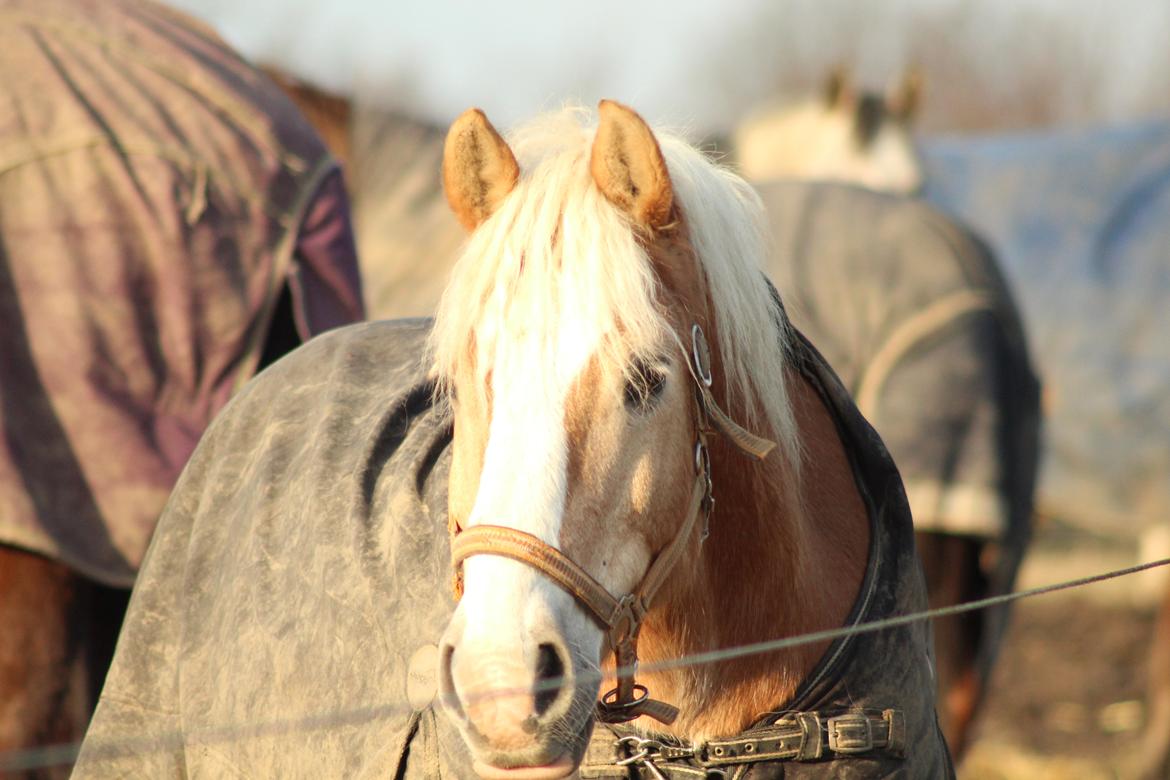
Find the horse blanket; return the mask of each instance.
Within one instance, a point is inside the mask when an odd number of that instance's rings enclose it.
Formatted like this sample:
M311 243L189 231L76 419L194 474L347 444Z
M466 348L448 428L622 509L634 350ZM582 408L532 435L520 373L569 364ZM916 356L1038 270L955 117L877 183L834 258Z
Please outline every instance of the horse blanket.
M767 209L775 246L767 270L782 290L789 317L817 345L894 456L907 491L916 530L966 534L997 542L998 552L989 572L989 596L1011 591L1030 536L1040 427L1039 389L1016 307L991 254L965 230L924 202L844 185L774 182L757 185ZM1006 606L987 611L978 661L986 679L998 653L1009 612Z
M363 317L348 206L338 167L305 121L280 91L200 24L147 0L0 0L0 257L0 541L59 559L93 579L115 586L130 586L163 504L202 432L233 391L254 374L282 289L291 288L291 311L301 338Z
M398 114L358 106L354 124L353 145L356 164L352 166L351 187L358 230L359 251L367 305L373 320L433 315L467 234L454 218L443 194L440 177L445 130Z
M1030 523L1039 420L1039 393L1016 307L992 257L980 243L936 210L916 201L844 185L773 182L756 185L765 203L775 246L766 270L782 292L791 321L816 344L893 454L909 495L916 529L968 534L996 540L1026 540Z
M452 426L421 361L430 321L407 320L350 326L319 337L268 368L238 394L205 434L166 507L133 594L117 653L75 771L75 778L200 776L465 778L473 776L463 741L435 702L438 640L452 612L446 494ZM899 716L890 749L845 758L826 751L818 762L754 768L748 777L898 777L940 778L952 772L936 722L928 625L921 623L835 642L793 703L778 702L778 715L794 706L827 713L896 710ZM924 581L914 555L911 524L897 472L875 433L864 423L821 359L803 343L795 358L836 414L870 513L873 543L867 577L852 614L857 621L921 609L925 604ZM598 728L599 750L613 754L612 735Z
M1170 427L1170 282L1170 123L1160 121L1132 126L998 137L929 139L921 144L926 174L925 197L968 224L991 245L1019 299L1045 389L1045 443L1038 488L1039 510L1100 532L1134 535L1164 523L1170 514L1170 448L1165 445Z

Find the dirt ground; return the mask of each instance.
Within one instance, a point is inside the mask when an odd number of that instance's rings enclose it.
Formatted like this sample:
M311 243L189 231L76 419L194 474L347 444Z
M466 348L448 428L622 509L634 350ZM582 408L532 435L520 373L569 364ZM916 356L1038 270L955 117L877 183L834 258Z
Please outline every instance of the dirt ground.
M1126 765L1138 743L1144 721L1147 660L1155 609L1168 580L1163 572L1149 573L1026 600L1018 603L977 732L977 740L959 768L960 780L1102 780L1127 778ZM1032 587L1132 565L1142 557L1137 545L1104 539L1051 522L1040 527L1021 574L1020 587Z

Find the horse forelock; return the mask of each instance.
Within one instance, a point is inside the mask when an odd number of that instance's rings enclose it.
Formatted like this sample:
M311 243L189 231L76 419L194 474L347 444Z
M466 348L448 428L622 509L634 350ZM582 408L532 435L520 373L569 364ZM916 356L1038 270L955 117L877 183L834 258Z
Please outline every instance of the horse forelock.
M575 329L573 343L594 345L600 368L629 374L638 361L651 361L680 340L664 304L662 282L644 245L649 238L602 196L589 175L589 154L595 130L590 112L573 107L541 117L507 138L521 166L521 180L495 213L471 235L440 304L431 338L431 352L439 383L449 385L456 376L466 376L484 391L501 348L534 350L548 370L530 381L565 384L572 377L558 376L557 366L580 368L579 359L566 360L556 353L567 329ZM799 444L783 376L788 336L760 269L766 250L763 209L757 195L742 179L715 164L678 136L656 129L655 134L666 159L677 204L685 216L691 244L706 282L716 328L726 393L748 424L767 423L791 464L799 463Z

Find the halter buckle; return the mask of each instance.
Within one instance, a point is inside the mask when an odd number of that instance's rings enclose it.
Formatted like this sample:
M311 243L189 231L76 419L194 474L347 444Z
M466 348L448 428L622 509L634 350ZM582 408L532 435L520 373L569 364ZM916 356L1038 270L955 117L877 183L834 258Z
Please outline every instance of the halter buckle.
M631 642L637 635L641 622L645 615L645 610L638 597L631 592L621 597L615 610L609 621L611 626L609 633L616 653L619 647Z
M711 473L711 464L709 451L704 442L701 440L696 443L695 456L696 472L704 483L704 495L699 510L704 514L700 537L700 543L705 542L710 533L710 517L715 504L713 493L713 485Z

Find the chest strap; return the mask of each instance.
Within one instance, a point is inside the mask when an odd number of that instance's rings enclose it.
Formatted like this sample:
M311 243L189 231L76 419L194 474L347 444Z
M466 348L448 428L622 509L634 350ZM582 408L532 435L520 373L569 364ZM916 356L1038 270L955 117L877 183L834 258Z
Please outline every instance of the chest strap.
M733 737L689 745L675 742L669 738L655 739L633 735L619 736L614 732L597 734L580 769L581 778L607 778L630 777L630 770L636 770L635 777L664 778L741 777L741 772L730 773L736 768L771 762L839 760L859 756L883 755L898 758L905 757L905 719L899 710L855 710L840 713L800 712L787 713L771 724L753 728Z

